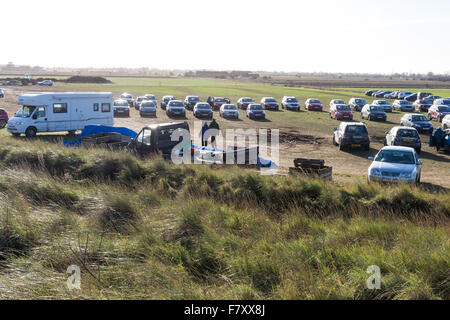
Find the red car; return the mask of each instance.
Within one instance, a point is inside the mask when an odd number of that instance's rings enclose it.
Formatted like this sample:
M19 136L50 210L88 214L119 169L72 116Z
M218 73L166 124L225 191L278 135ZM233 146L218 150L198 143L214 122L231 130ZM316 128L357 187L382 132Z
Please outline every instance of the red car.
M267 110L274 110L278 111L279 109L279 105L277 101L272 97L263 97L260 102L264 109Z
M9 119L8 114L5 109L0 109L0 129L4 128L8 122Z
M306 100L305 105L305 109L307 109L309 111L323 111L323 105L320 100L316 99L314 99L310 98Z
M215 97L207 101L210 105L213 110L219 110L222 105L225 104L229 103L229 99L224 98L220 97Z
M442 122L442 119L448 114L450 114L450 107L449 105L445 105L433 104L428 110L428 119L430 120L435 119L439 122ZM439 100L443 100L445 99L441 99Z
M330 118L333 118L337 120L353 120L353 114L349 106L344 104L335 104L337 105L332 105L330 108Z

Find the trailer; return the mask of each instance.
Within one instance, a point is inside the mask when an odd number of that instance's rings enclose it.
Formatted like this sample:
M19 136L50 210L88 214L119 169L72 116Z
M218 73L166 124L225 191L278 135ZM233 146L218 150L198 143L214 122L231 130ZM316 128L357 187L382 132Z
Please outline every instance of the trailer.
M317 177L328 180L332 180L332 167L328 166L325 166L325 161L320 159L298 158L293 159L294 167L289 167L289 173L293 175L302 175L310 177Z
M113 109L113 94L109 92L97 93L46 93L31 93L18 96L18 103L21 107L15 115L9 121L7 127L7 131L16 136L24 134L28 137L34 137L37 133L44 132L56 132L67 131L72 134L78 130L82 130L88 125L102 125L111 126L114 124Z

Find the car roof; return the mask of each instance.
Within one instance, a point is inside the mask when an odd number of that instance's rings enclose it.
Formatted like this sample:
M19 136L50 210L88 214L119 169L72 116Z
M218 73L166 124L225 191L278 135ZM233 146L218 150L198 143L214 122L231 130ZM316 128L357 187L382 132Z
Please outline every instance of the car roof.
M400 126L395 126L391 128L394 129L398 130L402 129L409 130L413 130L417 131L416 129L412 127Z
M410 147L398 146L385 146L379 151L384 150L389 150L404 151L408 151L413 152L414 150L414 149Z
M360 122L341 122L342 127L343 126L352 125L363 126L367 126L364 123Z

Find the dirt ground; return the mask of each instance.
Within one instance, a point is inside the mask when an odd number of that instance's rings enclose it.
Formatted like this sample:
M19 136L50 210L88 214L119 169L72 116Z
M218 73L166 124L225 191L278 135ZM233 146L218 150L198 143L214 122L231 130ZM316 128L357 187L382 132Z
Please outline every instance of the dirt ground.
M280 145L279 154L280 173L287 173L289 167L293 166L293 159L297 157L321 159L325 159L325 164L333 167L333 179L347 183L359 179L364 180L367 176L367 170L371 162L367 157L375 155L382 146L384 137L380 136L371 136L371 147L369 151L362 151L354 150L350 152L339 151L331 142L332 132L328 135L314 135L303 133L297 128L283 126L278 128ZM432 186L450 188L450 155L442 152L438 153L427 145L428 140L424 136L421 158L424 163L421 180ZM194 121L198 121L196 125L201 126L201 122L193 116L191 112L187 110L187 117L183 119L170 119L158 105L157 118L141 118L138 111L132 108L130 118L115 118L115 126L127 127L136 131L140 131L144 125L150 124L184 120L188 122L192 130L194 126ZM229 129L270 128L271 122L248 120L241 111L239 120L227 120L220 118L216 111L214 115L222 129ZM18 110L17 97L25 92L22 88L11 88L4 88L5 98L0 100L0 108L5 108L11 117ZM205 119L208 123L211 119ZM40 88L35 90L44 91Z

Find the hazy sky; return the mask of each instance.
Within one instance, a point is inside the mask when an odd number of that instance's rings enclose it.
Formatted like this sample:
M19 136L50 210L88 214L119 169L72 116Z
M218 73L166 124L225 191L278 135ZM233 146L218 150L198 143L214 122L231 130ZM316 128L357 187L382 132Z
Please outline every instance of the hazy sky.
M0 15L0 64L8 63L68 67L135 67L196 69L351 72L450 72L450 0L380 0L376 1L354 0L271 0L201 0L103 1L97 0L31 1L2 1Z

